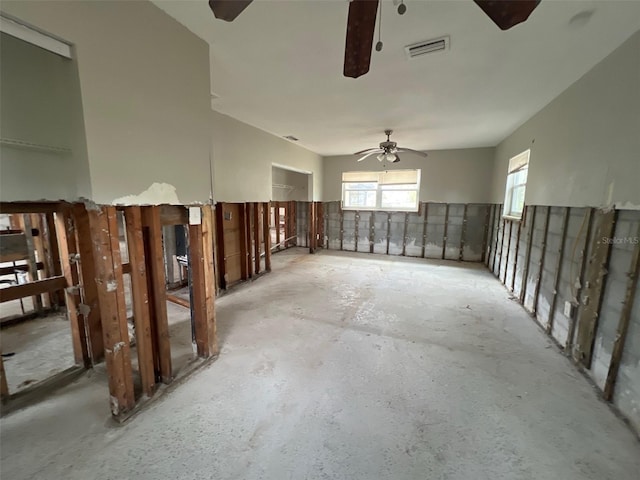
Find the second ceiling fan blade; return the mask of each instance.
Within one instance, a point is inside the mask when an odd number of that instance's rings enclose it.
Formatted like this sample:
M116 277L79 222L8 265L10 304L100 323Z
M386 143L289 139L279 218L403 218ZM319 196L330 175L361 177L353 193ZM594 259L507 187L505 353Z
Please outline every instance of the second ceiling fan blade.
M343 72L346 77L356 78L367 73L369 71L375 28L376 17L379 0L352 0L349 4L349 9L347 25L345 51L344 68Z
M540 0L473 0L494 22L502 30L507 30L514 26L527 20L530 15L540 2Z
M209 0L209 6L216 18L229 22L235 20L253 0Z

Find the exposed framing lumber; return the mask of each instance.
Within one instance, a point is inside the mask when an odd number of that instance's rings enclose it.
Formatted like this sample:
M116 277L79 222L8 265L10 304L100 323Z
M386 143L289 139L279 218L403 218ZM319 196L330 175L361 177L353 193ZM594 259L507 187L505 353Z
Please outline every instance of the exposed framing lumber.
M518 227L516 239L516 243L514 255L514 260L513 273L510 288L511 291L514 292L515 286L515 279L517 274L517 270L519 253L520 240L521 236L522 222L518 222Z
M226 273L225 262L224 229L224 203L218 203L215 208L216 238L216 254L217 276L216 274L218 288L225 289L226 287ZM270 239L269 223L270 209L268 203L266 208L263 212L267 225L264 232L264 237L265 245L268 238ZM269 249L265 250L270 253Z
M344 232L344 212L341 205L339 207L339 223L340 221L339 230L339 234L340 248L341 252L343 250Z
M254 223L255 211L254 213L255 206L253 202L246 203L246 207L247 249L247 270L248 278L252 278L254 275L254 260L253 255L255 251L255 227Z
M271 247L270 224L270 202L263 203L263 240L265 252L265 270L270 273L271 270Z
M354 251L358 252L359 223L360 213L359 211L355 211L354 218L355 223L354 232Z
M500 234L500 223L501 217L499 216L502 209L502 205L500 205L496 212L497 220L497 226L495 230L495 246L493 252L493 258L491 268L492 273L495 275L496 269L496 261L498 253L498 246Z
M61 212L68 208L68 204L65 202L0 202L0 213L7 214L43 213L50 213Z
M387 226L386 245L386 252L387 256L389 254L390 240L391 232L390 234L391 224L391 213L387 213Z
M316 234L316 213L315 202L311 201L309 205L309 217L308 221L309 225L309 253L315 253L316 249L316 243L317 239Z
M448 225L449 209L449 205L447 202L445 209L444 229L443 234L443 240L442 253L441 258L444 259L446 258L446 249L448 237Z
M196 348L198 356L207 358L218 354L214 305L215 292L213 284L213 215L209 204L202 207L201 224L189 225L189 244L191 260L193 295L193 302L191 306L194 318Z
M4 303L10 301L22 298L39 295L64 288L66 284L66 280L64 276L56 276L45 279L18 285L14 285L0 289L0 303Z
M24 214L20 216L20 221L27 245L28 256L27 257L27 262L29 266L29 277L31 281L37 281L38 277L37 262L35 250L35 244L31 219L30 214ZM39 313L43 311L43 304L41 295L33 295L32 300L35 311Z
M547 242L549 222L550 218L550 206L546 206L546 213L543 230L543 234L541 248L541 257L539 263L539 267L535 285L534 294L534 301L532 309L534 316L537 314L537 309L539 300L539 296L542 279L544 271L544 264L546 253Z
M569 330L565 347L565 350L570 352L573 349L575 333L577 323L576 319L580 313L579 311L582 288L584 284L584 273L587 262L587 255L593 220L593 216L594 208L588 207L585 211L585 215L583 220L587 225L585 236L580 259L580 268L577 279L579 280L580 286L577 290L575 299L578 307L570 319ZM569 280L575 283L576 277Z
M162 226L185 225L189 223L189 217L188 208L186 207L174 205L159 205L160 213L160 221Z
M461 232L460 241L458 261L463 261L463 256L465 241L466 240L467 226L468 204L464 204L463 216L463 220L461 228Z
M617 329L617 333L613 345L610 364L604 388L604 398L608 401L612 401L615 391L615 387L622 357L626 338L630 321L636 293L640 269L640 243L636 243L632 256L626 289L621 313ZM637 232L636 238L640 238L640 225Z
M482 263L488 266L491 253L491 249L490 232L492 232L494 224L494 213L495 205L485 205L485 216L481 260Z
M152 332L151 325L151 315L149 303L147 270L145 256L141 209L136 205L125 209L124 214L129 258L130 272L133 313L136 335L136 345L138 360L138 364L143 393L150 397L154 394L156 383L154 367Z
M10 394L9 392L8 383L6 377L6 373L4 368L4 364L1 354L0 356L0 401L4 402L8 399Z
M145 229L144 235L145 241L145 251L149 253L145 257L149 282L148 293L150 297L150 307L152 323L151 329L154 346L154 365L157 369L156 377L161 379L166 385L172 381L172 364L166 300L166 285L162 241L162 229L159 206L142 207L143 225Z
M102 314L105 355L109 384L112 415L118 416L131 410L135 405L135 399L128 333L123 278L119 245L118 221L115 206L88 208L88 214L91 227L93 248L96 261L96 282Z
M585 301L578 320L577 331L577 343L573 353L574 360L589 368L591 367L593 347L600 309L607 275L611 249L611 243L602 241L600 239L612 237L617 219L617 210L612 209L607 211L600 211L596 213L596 229L594 235L594 243L592 247L587 270L585 274Z
M429 207L429 203L425 201L424 206L423 228L422 235L422 239L421 258L425 258L426 253L427 235L428 212Z
M29 265L23 264L25 265L18 265L6 267L0 267L0 275L10 275L18 271L26 272L29 271ZM39 270L43 270L46 266L41 262L37 262L36 267Z
M257 276L260 272L261 262L260 258L261 250L260 221L261 215L261 204L256 202L253 206L253 221L254 227L253 238L255 239L254 244L254 272ZM215 235L212 236L215 238ZM214 249L215 251L215 244Z
M63 275L62 270L59 247L57 239L56 227L54 215L53 213L47 213L45 216L46 229L45 229L47 241L45 243L49 249L49 253L46 258L51 262L49 269L51 275L58 276ZM51 293L52 301L55 305L60 305L65 298L63 289L58 291Z
M565 245L566 243L567 229L570 212L571 207L565 207L563 210L563 217L561 231L561 239L559 249L557 253L557 260L554 271L553 292L552 300L550 306L549 316L546 328L546 332L551 335L554 323L557 300L557 295L563 262Z
M369 253L374 253L375 237L375 213L373 210L370 214L369 243Z
M404 226L403 232L402 249L402 256L406 256L406 245L408 230L409 217L409 213L405 211Z
M249 258L250 252L248 245L249 240L248 235L248 218L246 204L241 202L239 205L239 217L240 239L241 279L246 280L250 278L249 270L250 271L249 263L250 264Z
M506 280L509 267L509 261L511 245L512 235L513 221L510 220L508 221L509 225L509 232L507 246L506 256L505 263L505 267L504 274L502 279L502 283L506 286L507 284Z
M78 307L80 303L80 290L77 270L71 261L75 264L77 251L75 243L75 229L69 209L55 214L56 235L58 243L62 273L65 279L65 303L71 330L75 363L86 368L91 367L91 362L84 322L78 311Z
M96 281L95 262L91 238L91 232L89 218L84 204L75 204L72 211L75 226L79 257L79 268L81 291L82 306L80 310L87 333L90 356L94 365L104 358L104 345L98 291Z
M537 212L537 205L532 207L526 207L525 214L525 222L529 224L527 231L527 239L525 257L522 280L522 287L520 293L520 303L524 304L527 288L530 265L532 247L535 225L535 220Z
M36 228L32 228L32 236L34 244L35 256L35 265L31 266L34 268L33 275L35 279L40 279L47 278L51 275L48 267L49 263L45 262L47 253L44 243L44 241L42 214L29 214L31 225ZM45 308L50 308L52 304L52 298L49 293L41 296L44 309ZM38 275L41 270L42 272L42 276ZM39 268L41 264L43 268Z
M316 248L325 248L325 234L324 223L325 219L324 210L324 206L322 202L316 202L316 206L317 226L316 231L317 237L316 244Z
M277 249L280 250L280 242L281 244L280 235L280 202L275 202L274 213L274 217L275 223L274 223L276 230L276 241Z

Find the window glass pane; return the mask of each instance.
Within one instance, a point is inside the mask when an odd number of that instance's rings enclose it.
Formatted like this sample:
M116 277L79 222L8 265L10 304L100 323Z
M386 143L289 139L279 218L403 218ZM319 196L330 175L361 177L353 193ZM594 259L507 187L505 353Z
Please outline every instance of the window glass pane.
M511 198L511 214L521 215L524 207L525 193L525 186L515 186L512 191Z
M413 209L417 208L417 191L413 190L409 191L405 190L404 191L396 190L383 190L381 193L381 207L387 209L395 208L400 209Z
M351 208L375 208L376 204L376 191L359 191L345 191L344 200L344 207Z

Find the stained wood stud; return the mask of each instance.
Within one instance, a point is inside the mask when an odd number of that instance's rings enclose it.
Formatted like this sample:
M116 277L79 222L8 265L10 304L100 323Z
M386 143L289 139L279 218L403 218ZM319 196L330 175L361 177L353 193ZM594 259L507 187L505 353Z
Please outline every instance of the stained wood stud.
M240 242L241 279L246 281L249 277L248 258L249 253L248 242L248 231L247 222L248 218L246 210L246 204L242 202L239 206L239 220Z
M95 279L96 278L94 252L91 240L91 233L89 217L84 204L75 204L72 210L79 256L79 269L81 284L81 295L82 305L80 310L87 333L90 355L94 365L100 362L104 356L104 348L98 289Z
M226 273L225 257L224 234L224 203L217 203L215 210L215 215L216 247L217 275L216 275L218 287L222 289L226 289ZM262 214L266 217L266 225L265 240L269 235L269 223L270 209L268 204ZM266 251L270 254L269 250Z
M507 285L507 281L506 280L509 267L509 261L511 248L512 234L513 224L514 222L510 220L508 223L509 223L509 231L508 238L506 255L505 262L505 267L503 276L502 281L505 286Z
M46 213L45 218L47 237L47 244L49 249L51 264L50 270L52 274L57 276L62 275L62 269L59 248L56 231L56 224L54 216L54 213ZM61 305L65 297L63 289L57 292L53 292L52 300L57 305Z
M274 218L275 222L274 224L276 229L275 234L276 232L276 245L278 250L282 249L281 248L280 241L281 243L280 226L280 202L275 202L274 213Z
M357 253L358 249L359 229L359 223L360 213L359 211L355 211L354 220L355 218L354 237L354 241L355 245L354 249Z
M495 276L496 268L496 263L498 252L498 246L500 235L500 217L502 210L502 203L496 210L497 223L497 227L495 231L495 245L493 251L493 257L491 270Z
M341 252L343 250L344 234L344 212L340 205L339 218L339 224L340 230L339 234L340 248Z
M372 211L370 215L370 219L369 240L369 253L374 253L375 237L375 212Z
M80 292L76 262L75 228L69 211L67 210L55 214L55 223L62 273L65 279L66 285L64 290L67 315L70 323L75 362L88 368L92 365L89 353L86 332L83 320L78 311L78 307L80 303Z
M587 368L591 367L593 347L600 309L607 275L611 249L611 243L600 239L612 238L617 220L617 210L598 211L595 216L595 231L584 281L584 299L577 326L577 342L573 354L575 360Z
M428 215L429 203L425 201L424 206L423 228L422 233L422 239L421 258L425 258L426 253L427 235Z
M102 313L105 356L108 378L112 415L117 416L131 410L135 404L135 399L128 333L126 309L119 243L119 234L116 208L111 206L91 207L87 209L91 228L93 249L96 262L96 282Z
M23 229L28 251L28 255L27 262L29 266L29 275L30 281L37 281L38 279L37 261L36 257L32 223L31 218L29 214L23 214L20 219ZM41 313L43 309L42 297L39 294L32 297L33 306L36 312Z
M513 293L515 289L515 281L517 273L518 262L519 254L519 250L521 234L522 226L522 221L518 222L518 226L516 238L516 242L514 256L514 262L511 283L510 288Z
M130 277L133 314L136 336L136 347L138 359L138 366L143 393L148 396L153 396L156 384L154 367L153 348L149 294L148 289L147 267L145 256L141 208L137 205L125 208L124 212L128 250L129 263L131 267Z
M637 288L640 269L640 243L636 243L632 256L623 304L617 328L617 333L613 345L610 363L604 389L604 398L609 401L613 399L618 374L623 354L626 339L629 326ZM636 238L640 238L640 225L637 232Z
M485 205L485 215L483 236L483 240L481 258L482 263L488 266L489 260L491 253L491 244L489 236L489 232L492 232L493 226L493 211L496 205Z
M388 256L389 252L390 244L390 240L391 232L390 234L391 224L391 213L387 213L387 225L386 246L386 253Z
M246 216L247 239L247 277L250 278L254 275L254 266L253 268L254 261L253 254L255 250L254 244L255 238L255 230L254 219L255 215L254 210L254 203L248 202L246 205L246 211L247 217Z
M445 209L444 229L443 234L443 240L442 253L441 258L445 260L446 254L446 249L448 237L448 227L449 209L449 205L447 202Z
M525 255L525 261L523 269L522 282L522 287L520 293L520 303L524 304L528 283L528 277L530 266L532 247L535 225L535 221L537 213L537 205L532 207L527 207L525 211L525 224L529 224L527 230L527 239Z
M271 215L270 212L271 208L269 202L265 202L263 205L263 239L265 254L265 270L270 273L271 269L271 246L270 223L270 219Z
M145 256L150 287L148 291L151 302L152 336L154 343L155 364L157 369L156 376L160 378L163 383L167 384L171 382L173 378L170 339L166 300L166 282L164 265L162 229L159 206L151 206L142 208L143 220L146 230L145 244L146 244Z
M551 334L553 329L557 299L557 292L561 275L565 247L567 234L567 229L570 212L570 207L565 207L563 210L563 217L561 231L561 239L559 249L557 253L557 259L554 271L553 290L551 303L549 317L546 329L547 333Z
M38 235L33 236L35 258L36 264L34 274L35 279L40 279L50 277L49 263L47 260L47 256L45 246L45 230L43 227L42 214L29 214L31 224L33 229L38 231ZM48 293L41 296L43 307L46 308L51 308L52 304L51 297ZM42 275L39 274L41 270ZM40 267L42 264L42 270Z
M402 250L402 256L406 256L406 244L408 232L409 214L408 212L405 212L404 225L403 231Z
M253 212L254 234L253 233L254 241L254 271L256 275L260 273L261 262L260 258L261 252L261 238L260 234L261 210L261 204L256 202L253 206ZM215 238L215 234L213 237Z
M468 204L464 204L463 216L463 220L461 228L461 232L459 252L458 261L463 261L465 241L466 240L467 226Z

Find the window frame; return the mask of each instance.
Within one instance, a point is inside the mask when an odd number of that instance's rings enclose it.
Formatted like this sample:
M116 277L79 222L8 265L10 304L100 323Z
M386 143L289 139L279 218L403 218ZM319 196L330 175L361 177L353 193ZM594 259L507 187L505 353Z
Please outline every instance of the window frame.
M517 221L521 221L524 211L526 195L526 189L528 178L528 171L530 160L530 148L509 159L508 170L506 180L502 217L506 219ZM521 210L514 210L513 205L515 196L514 192L519 191L520 189L524 190ZM519 179L521 172L525 172L524 180Z
M342 210L351 211L368 211L399 212L418 212L420 205L420 197L421 169L403 169L416 173L416 184L393 184L381 183L379 177L377 181L344 181L344 174L353 173L360 173L364 174L368 173L380 175L388 171L378 172L369 172L365 171L361 172L357 171L353 172L343 172L341 206ZM382 206L382 197L384 191L415 192L416 198L415 205L410 208L394 207L386 207ZM376 202L375 206L347 206L345 201L347 191L371 192L375 190L376 196ZM365 184L368 183L376 183L376 189L350 189L346 187L350 184ZM402 185L408 188L384 188L391 186L396 186ZM400 170L391 170L395 172Z

